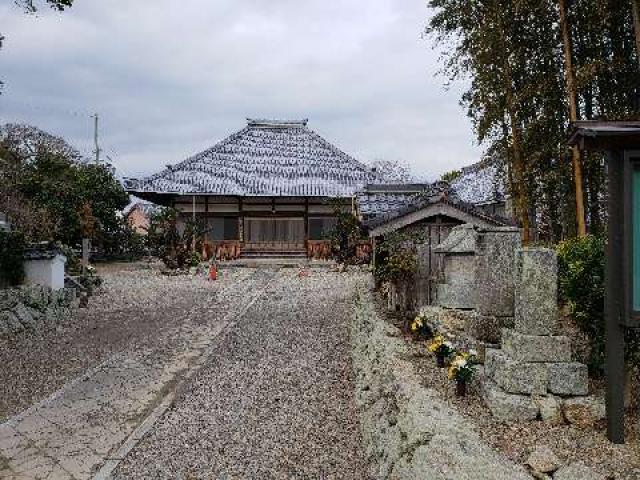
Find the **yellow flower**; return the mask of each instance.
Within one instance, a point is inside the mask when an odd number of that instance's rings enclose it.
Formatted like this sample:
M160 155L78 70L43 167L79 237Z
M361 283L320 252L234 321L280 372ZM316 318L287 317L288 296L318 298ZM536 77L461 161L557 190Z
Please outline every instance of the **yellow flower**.
M428 347L430 352L436 352L439 348L444 342L444 337L443 339L442 335L435 336L432 342Z

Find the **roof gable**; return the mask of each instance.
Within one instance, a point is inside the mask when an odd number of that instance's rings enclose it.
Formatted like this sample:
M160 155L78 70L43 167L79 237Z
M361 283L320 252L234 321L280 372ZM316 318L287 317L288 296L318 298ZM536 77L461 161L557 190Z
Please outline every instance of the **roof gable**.
M514 221L494 215L487 214L475 206L443 194L444 195L425 198L399 211L395 211L375 218L366 223L370 229L370 237L376 237L381 236L408 226L422 220L439 215L445 215L465 223L469 223L483 227L492 226L514 226Z
M294 121L248 119L246 127L210 148L143 180L126 180L125 184L130 193L143 192L183 194L204 193L218 195L258 196L305 196L344 197L351 196L366 184L375 180L375 176L367 167L334 146L308 128L306 120Z

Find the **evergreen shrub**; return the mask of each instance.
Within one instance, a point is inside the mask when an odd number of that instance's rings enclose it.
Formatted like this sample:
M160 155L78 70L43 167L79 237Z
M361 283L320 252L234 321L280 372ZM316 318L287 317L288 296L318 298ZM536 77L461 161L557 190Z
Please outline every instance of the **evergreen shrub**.
M24 279L24 257L26 245L24 236L21 232L17 231L8 232L0 231L0 285L11 286L19 285Z
M593 374L602 374L604 370L605 326L604 312L605 272L605 249L606 243L603 235L589 235L582 238L574 238L561 242L557 247L559 267L558 279L560 299L568 305L571 314L580 329L587 334L591 344L591 352L588 361L589 367ZM640 336L637 330L627 330L626 335L626 345L625 352L627 363L637 367L640 363Z

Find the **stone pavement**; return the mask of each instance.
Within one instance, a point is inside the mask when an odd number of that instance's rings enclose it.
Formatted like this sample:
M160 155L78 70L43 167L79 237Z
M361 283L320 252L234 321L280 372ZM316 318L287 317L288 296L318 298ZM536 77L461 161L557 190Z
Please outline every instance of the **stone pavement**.
M68 383L52 396L0 425L0 479L89 479L100 466L109 461L122 445L158 404L167 406L175 388L202 364L217 336L262 293L261 289L268 281L271 275L256 272L251 274L255 281L250 281L245 277L225 288L231 290L231 296L221 295L229 309L220 319L213 314L216 305L203 305L194 300L194 317L202 317L202 312L209 312L210 322L189 322L174 330L164 333L172 348L159 350L152 348L120 352L75 380ZM234 302L228 298L244 298L242 302Z

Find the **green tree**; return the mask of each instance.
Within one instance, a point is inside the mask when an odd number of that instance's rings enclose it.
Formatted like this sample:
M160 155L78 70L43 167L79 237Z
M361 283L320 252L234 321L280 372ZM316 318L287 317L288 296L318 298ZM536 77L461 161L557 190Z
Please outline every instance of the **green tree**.
M105 240L105 235L119 230L119 212L128 202L128 196L107 166L82 161L77 151L63 140L33 127L26 126L4 125L0 130L0 176L3 180L0 190L5 205L10 205L17 199L22 210L31 210L32 218L36 211L45 212L56 226L49 231L39 231L32 240L57 240L72 246L79 244L86 233L93 234L93 239L98 245ZM27 215L17 218L10 209L9 214L14 222ZM24 230L25 225L18 221L17 226Z
M462 173L461 170L453 170L446 172L441 175L440 180L446 182L450 183L454 181L460 177Z
M25 166L18 187L24 196L47 209L61 223L56 239L68 245L77 245L84 236L83 221L83 212L88 204L96 223L94 240L100 241L102 236L107 232L116 230L118 223L118 213L128 202L128 196L106 166L95 164L77 163L55 154L39 153L34 161Z
M623 119L640 118L637 99L640 88L640 73L630 0L575 0L568 5L562 23L558 0L479 0L471 2L459 0L432 0L428 3L434 12L427 31L444 50L444 74L451 80L468 77L470 86L462 97L480 142L486 147L488 155L505 166L508 190L514 198L523 228L535 214L539 233L553 241L576 234L576 207L581 201L575 195L583 196L587 226L592 231L601 230L603 221L604 178L602 154L585 155L577 165L583 170L574 176L571 151L566 146L567 132L571 118L596 119ZM566 59L573 60L572 69L575 73L575 81L569 88Z
M359 242L363 237L363 231L362 224L352 212L346 211L339 205L334 205L334 213L336 217L336 223L328 234L331 247L332 254L339 263L348 264L354 264L358 262L357 249Z

